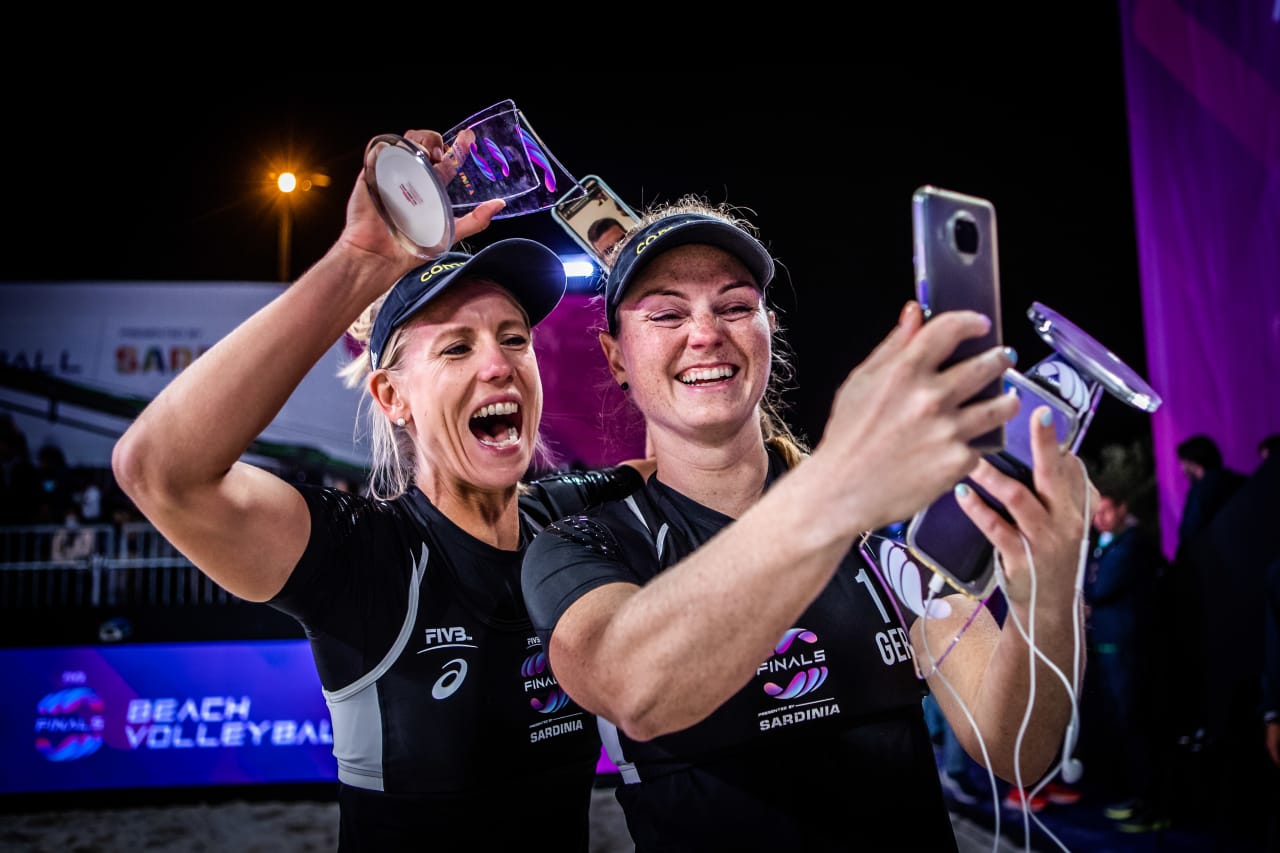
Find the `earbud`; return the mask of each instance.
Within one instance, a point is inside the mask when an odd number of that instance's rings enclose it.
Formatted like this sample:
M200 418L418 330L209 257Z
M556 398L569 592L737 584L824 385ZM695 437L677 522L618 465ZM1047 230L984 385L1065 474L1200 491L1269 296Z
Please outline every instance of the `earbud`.
M1078 734L1078 721L1074 718L1069 722L1064 736L1063 753L1060 770L1061 779L1068 784L1073 784L1079 781L1083 775L1083 766L1081 761L1073 755L1076 745Z

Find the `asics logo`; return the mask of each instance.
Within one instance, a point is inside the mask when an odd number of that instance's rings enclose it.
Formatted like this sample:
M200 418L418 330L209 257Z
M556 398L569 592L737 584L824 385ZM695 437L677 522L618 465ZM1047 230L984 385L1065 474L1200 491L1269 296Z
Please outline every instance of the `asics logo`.
M431 694L434 699L439 700L447 699L459 689L466 677L468 669L466 661L459 657L449 661L442 667L443 673L432 686Z

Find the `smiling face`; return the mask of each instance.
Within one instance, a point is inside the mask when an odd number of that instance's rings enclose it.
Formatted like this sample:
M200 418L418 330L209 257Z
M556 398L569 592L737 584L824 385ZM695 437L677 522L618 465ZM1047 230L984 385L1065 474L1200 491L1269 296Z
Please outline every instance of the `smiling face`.
M397 368L380 397L390 419L407 418L418 448L418 486L434 500L440 488L497 491L513 488L529 467L542 408L541 382L526 315L503 287L484 279L457 283L406 323L404 349Z
M759 430L758 407L767 385L771 364L771 318L764 306L762 293L745 266L730 253L709 245L693 244L672 248L650 261L634 278L617 310L618 337L600 336L615 381L629 383L633 400L643 413L651 436L656 440L668 435L699 443L725 442L747 430Z

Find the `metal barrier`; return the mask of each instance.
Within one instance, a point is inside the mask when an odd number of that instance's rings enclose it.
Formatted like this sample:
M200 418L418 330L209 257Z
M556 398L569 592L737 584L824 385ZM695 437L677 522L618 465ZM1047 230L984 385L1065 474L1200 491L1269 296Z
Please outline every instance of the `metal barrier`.
M121 524L88 524L73 528L51 524L0 527L0 610L64 607L170 606L179 605L216 605L242 601L207 578L147 521Z

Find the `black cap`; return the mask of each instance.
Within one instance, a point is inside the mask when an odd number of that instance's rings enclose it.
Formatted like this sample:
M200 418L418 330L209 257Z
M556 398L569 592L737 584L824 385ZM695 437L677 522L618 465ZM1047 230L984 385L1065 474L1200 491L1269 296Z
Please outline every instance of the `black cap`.
M449 252L414 269L399 280L386 297L376 316L368 347L371 369L377 369L384 348L392 332L461 277L482 277L495 281L510 292L528 315L531 327L541 321L556 307L566 290L567 280L562 260L551 249L533 240L514 238L496 242L473 255L457 252Z
M763 290L774 277L774 262L770 254L756 238L741 228L721 218L699 213L679 213L659 219L628 238L627 244L615 262L605 281L606 311L610 332L616 331L616 311L632 279L651 260L665 250L688 244L708 244L728 251L747 267Z

